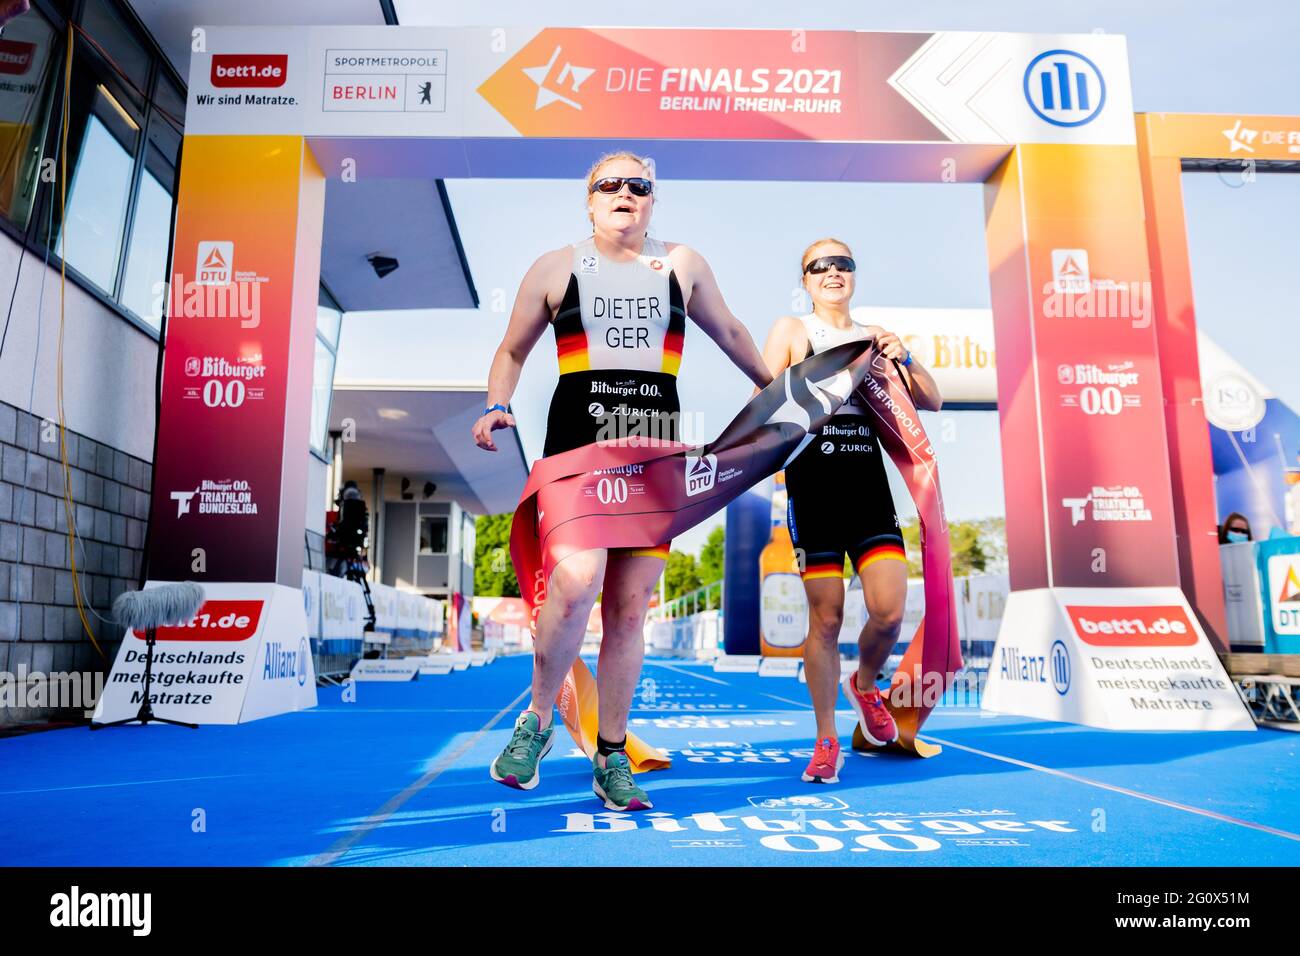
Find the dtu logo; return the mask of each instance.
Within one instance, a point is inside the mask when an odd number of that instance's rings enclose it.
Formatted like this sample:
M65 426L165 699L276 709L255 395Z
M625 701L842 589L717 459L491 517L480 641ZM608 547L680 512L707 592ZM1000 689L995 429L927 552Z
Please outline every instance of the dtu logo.
M1091 286L1087 249L1053 249L1051 252L1054 290L1061 293L1086 293Z
M556 46L549 60L544 65L523 68L523 72L538 88L534 110L539 110L553 102L561 102L581 111L582 106L576 99L582 84L595 72L594 68L577 66L566 60L554 80L554 85L548 86L546 82L561 55L561 46Z
M196 285L226 285L230 283L233 272L233 241L199 241L197 253Z
M1300 565L1300 555L1293 553L1271 555L1266 563L1271 595L1275 595L1268 616L1273 631L1279 635L1300 635Z
M712 453L701 456L687 457L685 471L686 493L688 497L709 491L714 487L716 478L717 458Z
M1283 582L1276 599L1277 603L1295 603L1300 602L1300 577L1297 573L1297 565L1293 563L1288 563L1283 578Z
M1100 70L1093 61L1078 52L1062 49L1054 49L1040 54L1032 60L1026 69L1023 80L1024 95L1034 113L1049 124L1061 127L1079 127L1094 120L1104 107L1106 96L1106 85Z

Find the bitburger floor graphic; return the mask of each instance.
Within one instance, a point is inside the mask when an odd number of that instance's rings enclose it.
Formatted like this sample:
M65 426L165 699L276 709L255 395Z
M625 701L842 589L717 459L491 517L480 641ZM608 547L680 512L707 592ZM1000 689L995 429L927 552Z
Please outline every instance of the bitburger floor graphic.
M945 748L930 761L887 754L849 755L838 786L801 783L814 729L805 686L792 679L714 672L707 664L648 659L633 713L633 730L672 755L673 768L644 776L655 810L636 814L608 813L590 792L590 767L566 735L542 763L542 784L532 792L512 791L488 780L487 764L503 745L527 692L531 660L520 655L487 666L405 684L361 683L347 702L337 688L323 688L318 709L233 727L136 727L95 733L73 728L0 740L0 764L10 769L0 787L0 865L457 865L802 865L875 866L1300 865L1300 775L1294 774L1298 736L1265 728L1256 733L1119 733L940 706L923 734ZM846 707L839 729L846 745L852 724ZM58 828L31 827L32 819L58 819Z

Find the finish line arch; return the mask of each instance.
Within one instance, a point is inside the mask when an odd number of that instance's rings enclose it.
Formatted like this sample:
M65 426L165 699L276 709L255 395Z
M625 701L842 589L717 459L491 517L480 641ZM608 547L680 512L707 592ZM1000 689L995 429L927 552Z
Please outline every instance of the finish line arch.
M326 178L578 177L596 153L616 147L651 151L667 178L768 179L984 183L1012 593L998 646L1030 629L1078 642L1080 609L1130 608L1123 613L1181 616L1203 652L1226 647L1217 548L1201 531L1213 513L1208 435L1189 410L1199 398L1193 318L1185 308L1171 322L1165 308L1191 295L1167 264L1186 256L1180 211L1170 203L1180 166L1168 164L1165 118L1133 117L1125 39L1121 36L742 30L439 28L400 27L202 28L195 31L172 270L172 290L151 520L150 579L299 587L314 330ZM201 355L261 364L265 399L253 405L211 408L184 399L188 361ZM1064 399L1078 387L1067 366L1128 371L1115 413L1094 414ZM1008 705L1106 725L1115 719L1062 703L1069 693L1046 688L1043 701ZM256 320L220 308L221 297L184 292L256 290ZM206 552L206 575L193 573L194 548Z

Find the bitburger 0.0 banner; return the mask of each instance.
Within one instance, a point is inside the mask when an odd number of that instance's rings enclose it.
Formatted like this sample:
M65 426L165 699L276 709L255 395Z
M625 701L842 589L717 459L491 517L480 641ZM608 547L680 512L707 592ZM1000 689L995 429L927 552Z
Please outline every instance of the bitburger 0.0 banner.
M653 547L688 530L794 458L856 389L877 421L877 434L906 482L920 515L926 604L923 620L896 675L887 698L905 739L914 734L961 665L949 544L934 453L900 372L869 339L837 346L792 366L754 396L713 443L700 447L633 437L594 443L535 462L512 523L511 555L534 630L551 572L564 557L588 549ZM598 723L594 679L580 659L569 673L557 701L565 725L588 756L594 754ZM657 751L629 733L627 751L634 770L660 769L670 764ZM851 501L852 488L834 489Z

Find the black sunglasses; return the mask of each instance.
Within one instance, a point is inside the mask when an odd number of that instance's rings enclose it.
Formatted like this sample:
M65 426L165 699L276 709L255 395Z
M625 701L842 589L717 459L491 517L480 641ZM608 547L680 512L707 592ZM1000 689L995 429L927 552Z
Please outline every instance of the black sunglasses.
M621 191L625 183L634 196L643 197L650 195L653 190L653 181L644 178L618 177L605 177L595 181L590 188L590 192L599 192L605 194L615 194Z
M826 272L834 265L840 272L851 273L855 271L856 265L852 257L840 255L818 257L810 262L804 267L804 273L821 274Z

